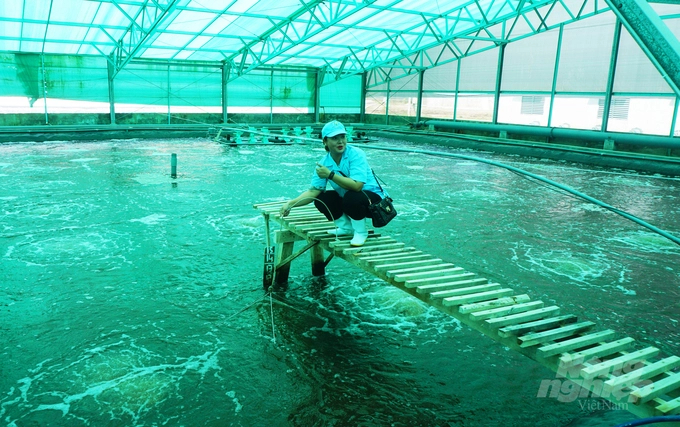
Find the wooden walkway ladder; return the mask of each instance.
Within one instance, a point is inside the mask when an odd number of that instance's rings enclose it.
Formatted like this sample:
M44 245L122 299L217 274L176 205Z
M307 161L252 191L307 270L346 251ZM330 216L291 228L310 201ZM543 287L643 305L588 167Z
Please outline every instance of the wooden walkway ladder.
M581 387L580 397L597 397L607 399L621 409L625 409L641 417L680 414L680 373L674 370L680 366L680 356L659 357L660 350L637 342L633 338L620 336L612 329L599 330L592 321L580 320L574 315L563 313L559 306L546 304L498 283L493 283L452 263L427 254L387 236L372 232L363 247L350 247L349 237L339 238L326 233L335 226L312 206L294 207L288 216L280 217L279 212L283 202L259 203L253 206L264 214L269 240L269 219L278 222L281 228L275 232L276 256L268 276L265 268L265 287L287 281L291 261L310 249L313 275L323 275L327 264L334 257L339 257L449 315L509 348L523 354L555 372L557 377L541 384L537 397L566 398L561 388L567 378ZM305 241L305 247L293 254L295 241Z

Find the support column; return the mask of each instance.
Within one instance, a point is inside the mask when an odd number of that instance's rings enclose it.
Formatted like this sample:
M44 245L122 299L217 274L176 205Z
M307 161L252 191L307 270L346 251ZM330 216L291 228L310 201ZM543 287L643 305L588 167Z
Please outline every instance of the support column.
M314 105L314 117L315 123L320 123L320 95L321 87L325 73L324 69L320 69L316 71L315 78L315 82Z
M423 90L423 82L425 70L424 69L419 71L418 93L417 97L416 118L415 122L417 123L420 122L421 118L422 108L422 102L423 96L422 98Z
M107 63L108 75L108 91L110 114L110 124L115 125L116 123L115 111L114 84L114 72L113 57L112 55Z
M271 69L270 78L270 124L273 124L273 120L274 96L274 68Z
M365 123L366 104L367 86L367 72L364 72L360 75L362 76L361 83L361 95L360 116L360 122Z
M556 50L556 56L555 61L553 78L551 88L550 101L547 124L548 127L552 127L552 117L554 108L554 104L556 92L557 80L558 76L560 59L562 42L564 29L564 24L560 24L559 29L557 45Z
M168 107L167 113L167 117L168 125L172 124L171 123L171 83L170 72L171 67L169 62L168 64L167 71L167 94L168 102L167 109Z
M44 108L45 124L47 125L49 124L49 120L47 104L47 97L48 95L47 90L46 71L45 67L44 52L41 55L41 61L42 79Z
M227 94L227 83L229 79L231 69L231 65L225 61L223 61L222 70L222 86L221 84L222 91L222 120L223 124L227 124L228 119L227 110L228 97Z
M618 18L615 26L613 39L608 78L603 109L603 115L601 125L601 131L606 132L608 127L608 121L611 108L613 90L617 60L618 56L622 25Z
M289 231L282 231L280 230L275 232L275 241L277 246L276 251L276 258L275 265L278 267L281 261L285 260L293 254L295 241L302 239ZM276 270L275 277L275 284L284 284L288 281L290 269L290 262L288 264L281 266Z
M671 123L670 136L675 136L675 130L677 123L678 116L680 115L680 96L676 96L675 106L673 112L672 122ZM670 150L669 153L670 155Z
M504 43L499 46L498 61L496 79L495 89L494 94L494 103L492 121L493 125L498 123L498 113L499 109L500 97L502 78L502 72L504 60L504 53L506 44Z
M391 80L389 78L387 81L387 88L385 106L386 110L385 119L385 125L389 125L389 109L390 89L390 84Z
M457 60L456 82L456 84L454 96L454 102L453 121L456 121L457 110L458 102L459 88L460 74L462 57Z
M313 276L321 276L325 275L325 265L324 252L323 248L318 245L311 248L310 254L311 258L311 267Z

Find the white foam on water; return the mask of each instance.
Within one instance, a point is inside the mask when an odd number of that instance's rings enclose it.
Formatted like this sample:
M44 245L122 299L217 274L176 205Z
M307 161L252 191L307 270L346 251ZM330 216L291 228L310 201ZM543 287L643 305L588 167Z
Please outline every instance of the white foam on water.
M132 219L128 221L131 222L140 222L149 225L154 225L164 221L166 221L167 216L163 214L152 214L142 218Z
M670 253L679 252L679 246L669 239L659 234L650 232L641 229L640 231L625 233L614 236L611 239L625 244L634 247L636 250L649 253Z
M242 226L251 227L258 227L262 226L263 218L262 214L257 216L245 218L241 218L239 221Z
M164 356L140 346L123 334L123 339L119 342L87 349L71 363L57 362L43 370L43 362L30 372L35 375L18 380L19 387L10 391L2 402L0 415L6 415L5 422L11 422L14 417L22 418L24 414L45 411L60 411L63 417L68 416L83 420L109 413L111 420L120 420L130 417L136 424L142 416L168 399L176 389L178 381L196 371L202 378L210 371L221 371L218 361L220 348L206 351L202 354L181 358L174 355ZM239 411L240 405L234 394L233 398ZM174 362L163 362L164 357L170 358Z
M255 151L239 149L238 152L241 154L249 155L251 154L255 154Z
M542 272L549 272L553 274L566 277L582 285L588 284L592 279L601 277L610 267L605 254L597 254L588 258L578 256L566 251L556 251L540 252L527 248L523 255L526 262L533 266L532 270ZM515 253L513 260L517 262L520 257ZM521 263L516 264L522 267Z
M625 294L623 295L629 295L633 296L637 295L636 291L632 290L630 290L620 285L619 285L615 287L620 290Z
M594 212L603 212L608 210L598 205L590 203L583 203L579 205L574 205L571 209L572 212L579 212L583 211Z
M238 413L242 410L242 406L239 401L236 397L236 395L235 391L229 391L225 394L230 398L231 398L235 405L234 413Z
M290 167L294 167L307 166L307 164L303 163L296 163L282 162L281 165Z
M406 168L408 169L415 170L419 170L424 169L424 166L418 165L407 165Z
M99 160L99 158L77 158L79 159L74 159L68 160L71 162L84 163L91 162Z
M338 336L345 334L364 338L370 334L388 332L396 334L404 338L415 336L436 337L438 334L461 330L460 322L455 318L448 316L416 299L393 287L387 286L380 280L364 274L360 274L351 280L341 280L323 290L323 294L327 294L332 301L328 306L321 303L326 298L304 298L311 304L319 306L313 316L325 321L323 327L310 327L310 332L318 331Z
M395 201L394 204L396 209L399 214L400 220L405 220L413 222L425 222L430 216L430 211L424 206L428 203L411 203L407 201Z

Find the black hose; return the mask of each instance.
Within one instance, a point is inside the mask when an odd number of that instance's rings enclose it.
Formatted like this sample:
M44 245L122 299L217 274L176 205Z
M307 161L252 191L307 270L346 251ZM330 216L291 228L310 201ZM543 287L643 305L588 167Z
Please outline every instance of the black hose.
M576 190L546 178L512 166L490 160L465 155L443 152L379 146L366 145L362 145L362 147L381 150L414 153L457 158L484 163L503 168L530 177L561 189L583 199L613 212L623 217L639 224L679 245L680 245L680 238L674 236L669 233L654 226L628 213L589 196Z
M615 427L632 427L646 425L656 423L663 423L667 422L680 421L680 416L659 416L655 417L647 418L635 420L621 424L616 425Z

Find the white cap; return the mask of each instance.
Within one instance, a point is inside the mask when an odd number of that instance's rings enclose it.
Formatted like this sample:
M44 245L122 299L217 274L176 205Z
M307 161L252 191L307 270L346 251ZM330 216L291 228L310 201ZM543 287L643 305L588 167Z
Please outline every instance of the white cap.
M322 139L328 137L332 137L341 134L346 134L345 128L343 124L336 120L335 120L328 123L323 127L322 132Z

